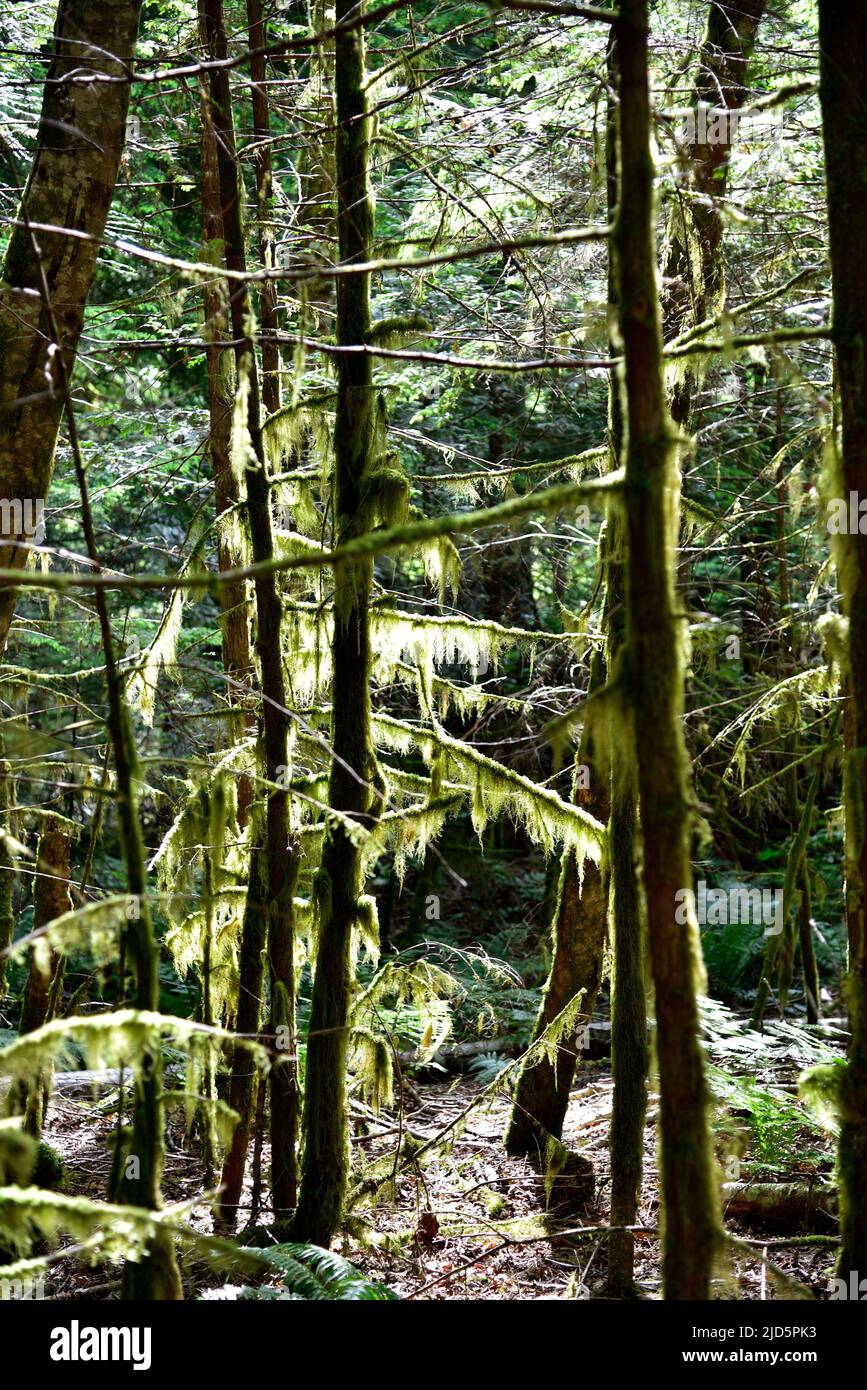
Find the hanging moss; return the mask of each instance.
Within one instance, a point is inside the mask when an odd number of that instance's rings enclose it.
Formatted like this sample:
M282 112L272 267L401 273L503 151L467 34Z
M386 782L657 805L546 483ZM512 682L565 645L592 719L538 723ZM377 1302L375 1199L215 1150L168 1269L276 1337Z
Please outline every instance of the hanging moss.
M153 726L155 702L159 675L162 669L177 680L176 661L177 646L182 626L184 605L190 590L175 588L170 595L154 636L142 656L127 684L126 695L131 704L137 707L145 725ZM202 554L206 537L206 529L203 513L199 513L194 520L188 539L190 552L178 571L179 575L187 576L205 572Z
M193 1037L205 1038L216 1051L235 1035L218 1027L207 1027L194 1021L136 1009L124 1009L85 1018L75 1017L56 1019L25 1035L0 1050L0 1072L16 1079L29 1081L43 1069L60 1060L74 1061L69 1049L72 1043L81 1050L90 1069L129 1067L136 1076L145 1073L149 1056L160 1049L162 1038L171 1038L177 1047ZM243 1044L251 1054L265 1061L267 1054L253 1039L244 1039Z
M332 460L330 407L337 401L334 391L327 391L290 403L268 416L263 425L263 437L268 461L279 477L279 484L307 483ZM281 464L286 460L293 462L299 458L303 448L311 455L311 467L302 472L297 470L279 474ZM316 529L317 521L314 508L314 518L311 530ZM292 505L306 506L306 503L298 502ZM300 523L307 530L306 523L299 518Z
M420 314L414 313L407 315L390 317L375 321L372 325L368 337L368 342L384 347L398 347L408 338L420 334L428 334L432 331L430 322Z
M168 1240L177 1240L191 1253L213 1268L251 1269L260 1272L269 1266L255 1252L198 1231L185 1223L186 1205L158 1212L140 1206L98 1201L32 1186L0 1186L0 1237L16 1251L25 1252L36 1238L55 1243L59 1234L64 1233L87 1252L87 1256L115 1264L131 1259L136 1263L147 1257L149 1249ZM45 1271L45 1260L32 1260L4 1266L4 1278L18 1278Z
M119 931L136 905L128 895L113 895L67 912L55 918L40 930L39 941L56 952L67 954L80 951L85 954L97 965L108 965L117 959ZM18 939L11 948L10 959L14 960L23 956L35 943L31 935Z
M255 769L255 744L246 741L233 747L199 783L187 782L187 794L174 821L150 863L156 870L161 903L169 924L165 939L179 974L184 979L192 969L201 975L208 946L211 1003L215 1018L233 1007L238 983L238 951L244 894L231 880L246 878L249 864L251 827L239 829L237 817L238 771ZM206 859L211 863L210 913L199 908L199 887ZM191 901L198 905L190 911Z
M473 813L474 827L480 835L489 818L507 810L533 841L549 854L558 842L572 846L577 856L579 879L584 858L600 861L605 839L605 827L580 807L564 801L550 789L538 786L522 775L501 766L469 745L452 738L434 721L436 741L445 749L449 763L460 770L461 778L470 784L474 790Z
M376 1115L383 1106L390 1107L394 1101L393 1053L391 1040L367 1029L353 1028L350 1056L350 1064L360 1086L362 1095L370 1104Z

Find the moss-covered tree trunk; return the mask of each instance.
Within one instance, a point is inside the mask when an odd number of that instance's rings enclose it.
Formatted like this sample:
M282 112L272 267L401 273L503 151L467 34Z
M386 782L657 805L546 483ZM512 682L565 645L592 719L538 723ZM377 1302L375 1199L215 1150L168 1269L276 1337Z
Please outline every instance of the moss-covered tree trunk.
M644 1130L646 1113L648 1057L643 917L637 874L637 819L634 769L614 726L614 718L609 719L610 778L610 811L608 829L608 906L611 958L611 1070L613 1083L612 1112L609 1136L611 1188L610 1226L629 1227L636 1223L643 1164ZM615 687L626 638L624 545L623 520L616 503L610 507L604 541L605 597L603 616L609 682ZM616 90L618 85L616 32L610 29L607 50L606 168L608 221L615 222L618 199ZM607 1288L611 1295L625 1298L634 1292L634 1235L623 1228L609 1236ZM618 381L612 378L609 385L609 437L612 467L623 463L623 414ZM616 257L609 253L608 298L612 310L619 302Z
M151 1014L159 1009L159 952L150 915L143 835L139 815L137 791L141 778L123 679L118 667L105 590L96 588L94 602L105 668L108 740L115 766L115 803L121 852L131 904L122 936L122 955L131 963L135 977L135 1006ZM153 1211L160 1209L164 1138L164 1096L161 1046L158 1039L152 1052L142 1055L136 1081L136 1102L129 1154L136 1166L126 1175L130 1201ZM181 1299L182 1291L172 1235L162 1228L155 1229L139 1259L125 1263L123 1289L125 1298L138 1301ZM88 558L97 570L101 569L86 474L73 405L70 372L64 353L56 354L57 389L64 409L80 502L82 524ZM61 343L62 335L44 264L35 247L36 293L42 306L47 343Z
M215 264L215 278L206 282L203 289L209 417L209 450L213 472L216 510L218 517L240 505L240 486L231 459L231 437L235 390L232 348L225 346L230 330L229 300L230 288L218 271L223 262L224 237L216 135L210 114L207 80L200 78L201 156L200 176L203 258ZM252 672L246 588L243 580L234 580L220 585L223 666L229 681L228 699L236 704L241 693L238 687L249 684ZM241 557L233 553L225 533L218 528L217 555L220 570L228 571L239 566Z
M148 901L144 843L136 793L141 778L129 711L124 701L123 682L114 660L106 612L100 612L109 691L109 730L114 755L116 778L116 803L121 845L129 890L135 910L126 925L123 944L124 957L132 967L135 980L134 1007L147 1012L159 1012L159 952ZM152 1054L145 1055L136 1082L136 1097L128 1155L137 1165L129 1170L123 1188L123 1200L156 1211L162 1206L161 1185L164 1157L164 1088L162 1051L157 1043ZM174 1301L182 1298L182 1288L171 1235L160 1231L150 1242L142 1259L125 1263L123 1281L123 1298L130 1301ZM98 590L98 606L104 610L104 600Z
M132 970L135 987L133 1006L149 1014L160 1010L160 954L147 895L145 844L139 810L138 789L142 783L131 718L125 696L124 680L118 668L105 593L98 588L94 597L106 670L108 729L115 774L115 809L118 819L118 837L131 903L122 938L122 955ZM165 1151L165 1107L161 1045L159 1041L140 1061L128 1154L136 1164L126 1172L122 1196L134 1205L156 1211L164 1204L161 1189ZM126 1261L122 1286L125 1300L135 1302L174 1301L184 1297L172 1235L161 1230L150 1239L142 1258ZM82 459L74 429L74 418L69 410L68 418L76 475L82 498L83 522L90 560L99 565Z
M691 889L689 783L683 733L683 617L675 611L674 569L679 483L673 425L666 409L662 370L662 344L654 239L654 169L650 143L647 0L622 0L616 24L620 76L619 207L615 236L620 299L619 322L624 358L624 409L626 433L627 652L638 775L647 924L654 989L660 1092L660 1151L664 1223L663 1274L665 1296L670 1299L704 1299L709 1296L711 1272L722 1236L709 1135L696 991L701 969L696 922L679 925L676 914L683 890Z
M662 298L663 338L666 343L703 323L714 324L724 308L726 295L724 241L726 224L723 213L733 148L738 142L736 121L747 99L746 74L767 0L713 0L709 7L706 33L699 52L690 100L694 128L680 149L686 168L671 192L665 243L662 254L663 280ZM668 402L673 421L687 433L706 367L701 357L681 359L668 391ZM690 584L691 556L688 552L680 558L679 588L685 592ZM701 108L711 108L715 114L699 120Z
M345 817L369 826L378 811L376 755L371 741L369 680L370 642L368 609L373 563L361 559L335 568L332 718L333 757L328 801L342 817L328 820L322 862L315 885L319 933L308 1042L304 1113L304 1161L294 1237L328 1246L340 1219L347 1183L349 1161L346 1104L347 1023L351 996L351 936L363 887L360 851L347 828ZM339 254L342 265L369 260L372 246L374 214L368 172L370 131L365 88L365 47L362 29L338 29L335 41L337 122L336 145ZM346 352L338 357L338 392L334 440L334 509L337 543L347 542L365 529L365 488L371 488L376 457L376 412L371 360L367 354ZM367 344L371 327L368 275L342 275L337 282L337 343L344 347ZM336 25L361 12L357 0L337 0Z
M791 675L797 670L795 651L800 642L800 630L790 606L790 592L786 529L788 512L784 464L785 442L783 426L783 406L779 362L775 357L775 429L774 452L778 459L776 483L777 503L776 535L780 610L780 661L782 678ZM820 1019L820 984L813 928L809 866L806 851L799 867L797 918L797 938L800 948L807 1022L815 1025ZM792 835L797 835L801 819L800 782L798 763L801 751L801 713L799 700L793 698L791 708L791 727L783 737L783 755L786 765L784 788ZM791 928L792 945L787 954L788 979L781 972L780 989L781 1008L785 1008L793 971L795 948L795 924ZM786 921L784 925L787 936L791 925Z
M818 1023L821 1017L821 984L815 947L815 939L812 912L812 896L809 872L806 863L802 864L797 920L807 1022L813 1024Z
M867 11L863 6L834 4L831 0L819 0L820 80L833 285L833 322L841 412L842 453L839 472L840 495L867 498L867 261L863 247L863 224L867 182ZM845 751L846 885L849 950L847 992L851 1032L850 1055L840 1083L840 1133L838 1153L841 1243L837 1273L844 1278L867 1269L867 1071L867 536L857 533L839 538L838 573L848 631L850 717Z
M115 804L120 848L131 902L121 941L121 958L131 966L135 984L133 1003L140 1012L158 1013L160 1002L159 966L160 954L149 903L145 849L138 797L142 779L123 677L118 667L105 592L97 588L94 597L105 666L108 738L115 766ZM136 1079L132 1132L127 1155L135 1165L126 1169L123 1191L124 1200L157 1212L162 1204L161 1188L164 1157L164 1074L161 1041L157 1038L152 1051L142 1055ZM172 1234L160 1228L150 1237L140 1259L125 1262L122 1287L123 1297L129 1301L178 1301L183 1294ZM67 422L82 510L82 520L88 555L95 567L100 567L85 470L73 411L69 377L61 366L62 388L67 404Z
M122 937L122 959L131 966L135 983L133 1003L141 1012L158 1013L160 1002L159 964L160 954L149 903L144 840L137 793L142 779L124 683L117 661L104 590L96 590L95 601L105 664L109 740L115 767L115 803L121 852L131 902ZM161 1187L164 1158L164 1077L161 1044L157 1040L152 1052L142 1056L136 1080L132 1133L127 1154L135 1163L125 1174L122 1199L156 1212L162 1205ZM160 1229L151 1237L141 1258L125 1262L122 1288L125 1301L176 1301L184 1297L172 1234ZM72 409L67 377L64 387L68 403L67 415L77 480L82 501L83 523L89 558L98 566L99 561L85 475Z
M69 891L72 824L65 819L47 813L40 828L33 892L33 933L41 932L49 923L69 910L71 903ZM49 1020L53 981L61 965L61 959L44 938L33 941L19 1020L19 1035L36 1030ZM26 1130L38 1139L41 1135L50 1074L41 1073L29 1083L20 1083L12 1107L24 1112Z
M40 830L33 893L33 932L40 932L51 922L71 909L71 899L69 889L71 870L71 852L72 836L76 828L63 817L48 813L44 816ZM53 951L37 950L35 942L22 1003L19 1033L29 1032L39 1027L47 1020L50 987L56 961Z
M582 876L575 850L567 849L563 854L552 929L553 947L552 962L533 1033L535 1042L579 993L583 998L575 1024L558 1039L556 1063L544 1057L523 1067L516 1088L513 1106L505 1138L506 1151L514 1156L545 1157L548 1134L560 1139L582 1039L586 1034L602 979L606 933L606 885L602 866L586 862ZM607 817L606 763L593 757L591 738L582 739L573 780L573 799L599 819ZM599 689L605 677L601 654L596 655L591 676L591 688ZM590 784L579 791L578 776ZM579 770L589 769L589 778Z
M712 116L704 129L698 121L685 151L688 162L687 179L673 192L663 256L663 317L665 341L719 314L725 301L725 271L723 253L724 221L720 206L727 189L732 143L729 139L707 139L708 132L717 129ZM740 112L746 100L746 70L767 0L717 0L709 6L707 29L699 54L690 107L696 115L701 104L719 111ZM670 407L673 419L681 426L688 422L697 381L695 367L688 366L671 392Z
M41 297L39 259L24 220L40 225L37 241L68 373L72 373L101 239L117 178L126 132L129 86L142 0L59 0L51 57L46 77L36 151L0 272L0 474L4 498L19 504L21 512L0 535L0 568L23 568L34 531L35 508L47 499L64 400L53 368L54 392L47 391L49 329L46 310ZM0 654L5 646L17 596L14 587L0 586ZM42 230L45 226L72 229L83 237Z
M779 975L779 994L781 1010L786 1008L793 976L796 942L800 950L807 1023L816 1024L820 1017L820 981L816 956L812 915L812 899L809 867L806 848L798 870L797 889L797 902L794 914L784 922L783 949ZM795 764L801 750L799 710L795 702L793 728L784 738L784 756L791 761L783 781L792 836L797 836L802 816L798 770Z
M249 865L249 877L243 918L239 968L238 999L233 1028L238 1034L250 1038L258 1033L262 1008L262 993L267 935L267 886L261 832L256 829ZM259 1080L256 1066L248 1050L236 1045L230 1060L230 1077L226 1100L239 1118L224 1157L220 1185L221 1189L218 1210L218 1224L227 1229L234 1229L238 1213L251 1134Z
M269 785L266 808L265 855L267 874L267 923L273 1024L278 1041L287 1045L275 1055L271 1094L272 1196L275 1214L285 1214L294 1207L296 1198L297 1088L293 899L298 857L290 843L288 808L289 727L282 650L282 606L274 574L261 572L255 579L256 615L256 653L261 684L264 769ZM246 275L247 263L241 205L242 187L236 149L229 70L225 65L228 47L221 0L199 0L199 13L211 66L208 71L210 115L216 134L221 206L228 269ZM230 301L238 380L246 383L250 458L246 467L247 509L254 562L259 563L273 558L273 537L269 482L263 445L259 381L252 330L252 308L247 281L235 281ZM242 1117L242 1134L249 1134L249 1115Z
M259 296L262 369L262 399L266 411L270 416L280 408L281 394L279 345L277 340L278 326L277 287L275 279L267 273L275 269L273 180L270 109L266 81L266 59L263 51L266 45L267 31L261 0L246 0L249 40L253 127L255 139L255 163L257 202L257 228L260 263L266 274L261 283Z
M634 773L616 739L612 739L611 802L608 830L609 917L611 944L611 1069L613 1084L612 1111L609 1138L611 1183L610 1226L626 1228L636 1224L643 1166L644 1130L646 1117L648 1054L643 917L637 874L637 820ZM607 1286L609 1293L624 1298L634 1291L634 1235L622 1228L609 1237ZM608 597L608 637L610 657L615 663L623 642L622 627L614 613L622 610L623 588L622 563L613 557L609 564Z

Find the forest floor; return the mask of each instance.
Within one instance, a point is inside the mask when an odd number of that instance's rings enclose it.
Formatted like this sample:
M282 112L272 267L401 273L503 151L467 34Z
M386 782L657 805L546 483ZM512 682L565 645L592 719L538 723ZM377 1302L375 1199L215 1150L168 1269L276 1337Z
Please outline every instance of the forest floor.
M527 1159L509 1159L501 1144L510 1106L504 1095L473 1107L452 1146L427 1160L422 1175L399 1178L394 1203L377 1207L374 1219L378 1232L407 1230L408 1221L417 1220L411 1251L399 1259L349 1245L346 1252L366 1273L407 1299L551 1299L604 1297L605 1239L592 1230L609 1222L608 1134L612 1103L612 1084L607 1062L585 1063L572 1095L562 1137L565 1145L593 1161L597 1191L591 1205L558 1221L545 1214L543 1183ZM645 1131L644 1166L639 1222L652 1230L636 1234L635 1282L640 1297L659 1297L660 1286L658 1223L658 1174L656 1158L656 1096L650 1095ZM457 1120L485 1089L479 1084L463 1080L423 1087L420 1107L408 1117L414 1134L432 1136ZM770 1298L782 1292L762 1265L762 1239L731 1226L732 1231L755 1243L755 1257L735 1257L726 1274L720 1269L719 1297L750 1299ZM770 1254L778 1270L820 1295L826 1290L831 1256L827 1248L791 1247ZM829 1147L826 1166L830 1170L832 1155Z
M387 1115L360 1127L353 1144L381 1174L408 1129L416 1141L432 1141L452 1126L449 1141L432 1147L416 1171L403 1172L383 1190L375 1207L364 1197L338 1247L369 1278L386 1285L402 1298L525 1300L604 1297L605 1243L592 1229L608 1222L608 1135L612 1089L607 1061L582 1063L563 1133L564 1144L593 1160L596 1178L596 1197L586 1209L555 1222L543 1211L542 1183L528 1161L508 1158L501 1143L509 1103L504 1095L485 1096L485 1086L465 1076L411 1085L403 1125ZM717 1297L753 1300L794 1296L782 1275L806 1287L803 1296L826 1297L833 1252L826 1246L797 1245L766 1249L761 1231L743 1231L727 1221L727 1230L752 1242L752 1251L740 1246L720 1272ZM89 1100L54 1097L44 1138L65 1160L66 1191L103 1199L110 1165L107 1144L114 1122ZM658 1180L655 1150L656 1099L651 1093L645 1132L645 1158L640 1219L650 1232L636 1235L636 1278L639 1297L659 1297ZM164 1187L167 1202L191 1202L201 1193L200 1157L185 1146L182 1117L176 1112L170 1123ZM61 1260L49 1270L48 1297L113 1297L120 1283L118 1270ZM797 1135L793 1135L792 1172L772 1177L826 1183L831 1171L833 1152L818 1153L810 1133L810 1164L799 1163ZM188 1296L233 1296L222 1275L208 1275L184 1261ZM190 1219L203 1233L213 1230L210 1209L204 1200L194 1206ZM250 1203L249 1179L243 1202Z
M593 1161L596 1194L590 1204L557 1221L544 1210L544 1184L528 1160L507 1157L502 1144L510 1099L491 1077L505 1060L491 1043L490 1069L483 1076L404 1067L402 1115L373 1113L353 1099L355 1173L380 1180L377 1202L363 1195L335 1247L368 1277L408 1300L605 1298L605 1226L609 1218L608 1135L613 1098L609 1058L581 1059L562 1135L565 1146ZM842 1055L844 1033L803 1028L803 1005L794 997L787 1021L769 1017L762 1038L748 1031L747 994L730 1010L709 1000L708 1064L715 1091L714 1129L717 1158L729 1177L817 1193L821 1204L833 1183L834 1137L811 1121L797 1095L797 1079L806 1066ZM541 904L544 876L535 860L514 856L475 874L465 893L446 882L441 904L450 939L472 949L484 924L484 946L493 956L528 963L531 980L492 1011L512 1054L535 1016L545 964L530 955L540 935L541 906L528 915L526 902ZM730 1246L720 1264L715 1296L725 1299L759 1300L828 1294L834 1251L826 1244L800 1243L805 1230L795 1221L739 1226L728 1209L725 1229L747 1245ZM52 1096L44 1138L64 1160L67 1192L105 1200L115 1119L108 1097L86 1091ZM660 1296L658 1167L656 1149L657 1098L651 1087L648 1101L639 1223L648 1230L635 1235L636 1294L649 1300ZM183 1217L204 1234L213 1232L212 1210L203 1191L200 1145L185 1138L183 1112L175 1108L168 1116L164 1192L167 1203L193 1204ZM114 1297L121 1286L119 1269L62 1259L52 1265L45 1285L51 1298ZM186 1257L183 1262L187 1296L233 1296L227 1278ZM418 892L400 911L397 929L413 942L418 929L410 906ZM239 1215L239 1230L249 1224L252 1184L249 1170ZM406 1138L429 1147L418 1164L406 1162ZM473 1007L460 1024L459 1036L472 1038ZM257 1219L265 1242L270 1217L266 1208ZM268 1144L261 1154L267 1189ZM461 868L460 852L451 845L450 858ZM834 1011L837 1003L827 994L826 1011ZM600 996L600 1021L608 1015Z

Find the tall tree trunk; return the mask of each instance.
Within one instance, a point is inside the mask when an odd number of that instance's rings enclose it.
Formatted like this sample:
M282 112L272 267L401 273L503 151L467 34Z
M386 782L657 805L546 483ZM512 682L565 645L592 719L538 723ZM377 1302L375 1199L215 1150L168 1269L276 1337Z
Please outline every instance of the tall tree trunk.
M122 957L131 961L135 976L135 1006L145 1012L159 1011L159 953L150 912L143 835L139 817L137 790L141 778L124 682L118 667L104 588L96 588L93 598L105 666L108 738L115 762L115 798L120 846L130 897L136 908L128 917L121 943ZM138 1075L130 1154L136 1161L136 1173L126 1180L131 1203L156 1211L161 1205L161 1181L164 1151L164 1099L161 1043L157 1038L153 1052L143 1054ZM182 1291L172 1235L162 1228L155 1231L140 1258L125 1264L123 1282L124 1298L137 1301L181 1299ZM72 401L71 380L63 351L56 353L57 384L64 408L82 514L82 524L88 558L96 570L101 569L85 469ZM60 344L61 334L44 266L32 225L29 229L37 277L37 292L43 308L48 351Z
M214 478L216 512L218 517L240 504L240 487L231 459L231 436L235 389L232 349L223 346L230 333L229 299L231 290L224 278L216 274L203 289L209 416L209 449ZM207 82L203 75L200 79L202 240L204 257L215 264L215 273L224 259L224 235L216 136L211 118ZM229 682L228 700L236 704L240 693L238 687L249 684L252 674L246 588L243 580L233 580L220 585L223 666ZM238 567L241 558L232 552L224 533L218 532L217 555L220 570L226 571Z
M0 476L5 499L19 504L24 514L0 534L0 568L23 568L34 533L28 518L47 497L64 403L57 370L46 353L51 340L46 309L40 291L40 261L44 271L67 372L71 377L99 248L117 178L124 144L129 97L129 78L138 32L142 0L59 0L52 55L45 84L36 152L0 272ZM0 655L4 649L16 602L16 588L0 585ZM37 226L38 254L24 219ZM41 230L41 225L69 229L84 236ZM47 372L55 386L47 390Z
M305 1144L302 1181L294 1237L328 1246L340 1219L347 1184L349 1158L346 1110L347 1019L351 995L351 935L363 886L360 850L341 821L330 820L315 889L319 919L319 939L309 1028L304 1113ZM333 708L333 753L329 798L332 808L368 826L378 813L377 764L371 737L369 677L370 641L368 609L373 562L363 560L337 566L335 572L332 704ZM367 261L371 256L374 216L368 173L370 131L365 86L365 47L362 29L338 30L335 40L337 122L336 143L339 255L342 264ZM334 508L338 544L349 540L365 530L364 486L375 487L377 410L369 355L347 352L338 357L338 390L334 442L335 457ZM337 343L343 347L368 343L371 323L368 274L355 274L337 279ZM336 25L364 10L359 0L336 0Z
M276 281L266 274L275 267L273 219L274 212L270 114L266 83L266 62L263 50L266 44L266 28L261 0L247 0L247 9L252 87L252 102L257 200L257 226L260 263L267 277L261 281L260 300L262 375L262 399L265 410L270 416L280 408L280 352L277 340L278 322Z
M609 726L610 810L608 833L608 908L611 945L611 1070L613 1083L612 1112L609 1136L611 1185L610 1226L628 1227L636 1223L643 1165L644 1130L646 1114L648 1055L643 921L636 865L636 789L631 760L625 758L615 729ZM616 504L609 508L605 540L605 601L603 614L609 682L615 682L626 640L624 545L623 523ZM614 223L618 202L616 89L618 84L616 31L611 27L607 51L608 94L606 120L607 203L609 222ZM634 1292L634 1235L626 1229L609 1236L607 1286L611 1295L625 1298ZM618 382L609 380L609 431L612 467L623 462L623 413ZM615 256L608 254L608 301L612 309L620 303Z
M254 834L243 920L239 968L238 1000L234 1026L239 1035L249 1038L258 1034L262 1005L265 950L267 942L267 888L264 855L260 839L261 833L257 829ZM227 1101L239 1118L224 1157L217 1220L221 1227L232 1230L236 1223L243 1183L259 1081L255 1063L247 1049L237 1045L232 1053Z
M839 475L839 494L867 498L867 260L863 248L863 223L867 176L867 16L864 6L843 6L819 0L820 88L826 168L831 263L833 278L833 324L841 408L842 448ZM867 537L859 533L840 537L837 564L843 607L848 618L849 716L844 776L846 887L849 955L847 989L851 1034L850 1055L840 1083L840 1132L838 1152L841 1243L837 1273L842 1277L867 1269L867 1194L863 1183L867 1165Z
M709 8L706 34L699 52L690 102L696 126L685 153L688 162L686 177L673 188L662 257L663 275L662 309L664 342L700 324L717 319L724 307L726 294L724 252L725 221L722 212L731 161L733 125L729 124L722 139L710 139L709 132L719 130L719 120L710 116L703 128L698 119L700 109L710 107L717 112L739 113L747 99L746 70L767 0L713 0ZM678 364L679 370L668 391L668 405L674 422L688 434L695 400L698 395L706 366L700 358L687 358ZM689 587L691 565L689 555L681 558L679 583L684 593Z
M790 607L790 591L786 533L787 501L783 455L784 451L783 408L779 358L775 356L775 429L774 452L778 460L776 484L777 503L776 516L776 534L780 607L779 617L781 677L794 674L797 668L795 652L800 642L800 628ZM797 919L797 932L801 955L807 1023L816 1024L820 1016L820 983L813 930L809 867L806 850L799 869ZM797 763L801 748L801 711L797 698L792 699L792 727L783 737L783 755L788 764L785 775L784 787L792 835L797 835L801 819L800 780ZM785 1009L794 957L794 926L792 926L792 947L789 960L789 979L780 979L780 1004ZM783 927L789 933L789 921Z
M274 574L256 576L256 647L263 700L262 716L265 774L269 784L266 815L267 918L272 1010L279 999L281 1037L288 1045L275 1061L271 1095L272 1193L275 1214L284 1214L296 1205L297 1075L294 1016L295 1004L293 896L298 857L289 841L288 800L289 728L282 653L282 606ZM229 72L225 65L228 48L221 0L199 0L199 13L212 66L208 70L210 115L217 137L218 167L227 268L246 275L247 267L241 207L242 185L236 150ZM254 562L259 563L274 557L269 482L262 439L259 378L251 330L252 310L247 280L236 282L231 298L231 316L238 380L247 384L247 426L252 454L246 470L248 514ZM249 1126L249 1115L241 1120Z
M521 1068L505 1142L507 1153L516 1156L545 1156L548 1134L560 1139L578 1058L578 1046L583 1027L589 1024L602 979L606 933L606 885L601 866L586 862L583 873L573 848L563 853L552 931L553 943L552 962L533 1034L535 1042L574 998L583 992L580 1014L574 1026L558 1040L556 1064L544 1057ZM591 738L582 739L573 780L573 800L601 820L607 816L606 767L604 761L593 757ZM596 653L591 674L590 688L598 690L604 682L603 657ZM589 789L583 793L577 789L580 768L589 769Z
M660 1082L660 1151L664 1217L663 1276L666 1299L707 1299L721 1232L709 1136L696 990L702 972L695 920L680 926L675 915L684 890L690 890L688 770L682 729L683 695L682 617L675 612L674 569L679 482L673 425L666 410L662 371L662 343L654 242L654 168L650 145L647 0L622 0L616 26L620 75L620 198L615 237L619 283L619 320L625 364L627 580L627 658L631 680L643 850L644 885L655 1002L657 1048Z
M231 438L235 391L233 350L222 345L230 334L230 286L224 277L216 275L203 289L209 416L209 449L214 478L215 508L218 517L241 504L241 490L231 457ZM259 1027L266 938L266 897L260 842L253 842L240 944L238 1003L234 1023L237 1033L256 1034ZM242 1192L250 1130L250 1118L255 1102L257 1072L248 1051L239 1045L230 1051L228 1102L239 1118L224 1156L216 1221L223 1229L234 1230ZM207 77L200 75L202 241L204 257L219 267L224 263L225 242L220 187L217 138L212 121ZM234 705L253 676L246 585L242 579L220 585L223 668L227 677L227 698ZM231 570L241 563L224 534L218 530L217 557L220 571ZM253 793L252 781L244 775L238 786L238 814L240 823L245 825ZM200 37L207 50L207 35L200 15ZM233 720L235 736L242 734L240 722ZM248 729L255 718L250 711L244 723Z
M809 874L805 860L801 870L800 894L797 920L803 979L807 1022L812 1024L819 1023L821 1016L821 984L815 948L815 939L812 915L812 898Z
M38 932L69 910L71 903L69 891L72 825L64 819L48 813L43 820L38 844L33 894L33 931ZM19 1035L36 1030L49 1020L52 982L60 966L60 956L42 939L32 945L19 1022ZM41 1072L28 1083L21 1082L12 1105L25 1113L25 1129L36 1138L41 1137L50 1073Z
M610 1218L611 1227L628 1227L636 1224L643 1166L644 1130L646 1117L648 1056L643 916L636 866L636 808L633 770L612 738L611 803L609 822L609 912L612 962L611 977L611 1069L613 1084L612 1112L609 1136L611 1185ZM609 1293L623 1298L634 1290L634 1235L621 1229L609 1237L607 1286ZM623 596L623 575L620 560L612 560L609 570L608 593L609 613ZM609 616L608 637L611 660L615 661L623 643L622 623Z
M687 150L689 164L687 188L674 191L663 256L663 336L666 341L691 327L717 315L723 307L725 296L723 241L725 226L719 203L726 193L732 144L727 140L709 140L696 122L695 136ZM707 31L700 51L692 95L693 112L702 104L737 113L746 100L745 71L767 0L716 0L709 7ZM697 383L696 369L689 364L671 394L670 407L673 420L680 425L687 424Z

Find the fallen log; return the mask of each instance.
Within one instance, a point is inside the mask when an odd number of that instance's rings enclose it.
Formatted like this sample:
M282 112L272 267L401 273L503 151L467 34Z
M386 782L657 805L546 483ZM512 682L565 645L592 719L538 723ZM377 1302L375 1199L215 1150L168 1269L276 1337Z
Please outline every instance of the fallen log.
M451 1073L468 1071L472 1058L489 1054L500 1054L506 1056L517 1056L522 1049L513 1038L489 1038L456 1043L439 1049L429 1061L422 1061L416 1051L404 1051L398 1054L401 1068L415 1070L417 1074L444 1070ZM586 1045L582 1048L582 1056L592 1061L610 1055L610 1022L593 1019L587 1027Z
M464 1042L442 1047L428 1060L421 1059L416 1051L407 1051L399 1053L399 1061L402 1069L413 1069L417 1074L431 1071L466 1072L473 1058L489 1054L517 1055L520 1049L514 1039L502 1038L493 1038Z
M66 1098L86 1097L90 1099L118 1088L121 1082L121 1071L116 1069L55 1072L50 1078L51 1093ZM176 1081L182 1078L184 1071L170 1068L166 1075L166 1081ZM128 1068L123 1071L124 1084L128 1087L132 1084L133 1076L132 1070ZM4 1094L9 1085L9 1078L0 1076L0 1094Z
M732 1182L723 1184L724 1216L749 1229L763 1232L784 1234L807 1233L831 1234L838 1229L837 1193L826 1185L797 1183L750 1183Z

